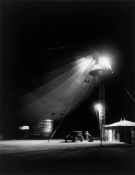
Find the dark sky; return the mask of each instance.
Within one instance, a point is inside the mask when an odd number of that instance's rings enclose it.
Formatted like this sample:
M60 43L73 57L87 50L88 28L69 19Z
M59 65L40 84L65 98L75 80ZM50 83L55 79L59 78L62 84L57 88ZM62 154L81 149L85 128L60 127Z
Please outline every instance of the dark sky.
M134 69L135 63L134 58L135 34L134 36L135 27L134 23L135 19L134 15L135 5L133 1L110 1L109 3L102 1L97 2L87 1L51 1L23 1L2 1L1 25L2 49L2 91L1 116L2 125L10 128L9 125L14 125L15 121L17 122L17 117L12 117L16 109L20 97L26 92L32 90L31 84L32 80L60 65L67 61L72 61L72 56L76 53L90 49L96 49L102 47L107 47L115 49L118 54L114 64L115 64L116 72L119 76L121 80L112 77L112 81L107 81L106 86L108 98L106 99L109 105L113 102L115 107L111 109L113 113L112 115L117 115L108 121L117 121L117 117L121 114L125 114L128 119L135 121L133 117L134 112L133 108L134 104L125 93L122 89L122 82L129 90L133 96L135 95L134 86L135 73ZM90 101L84 105L87 109L82 107L78 113L82 112L87 114L89 110L88 106L91 106ZM124 103L120 103L123 101L127 101ZM93 100L96 96L93 95Z

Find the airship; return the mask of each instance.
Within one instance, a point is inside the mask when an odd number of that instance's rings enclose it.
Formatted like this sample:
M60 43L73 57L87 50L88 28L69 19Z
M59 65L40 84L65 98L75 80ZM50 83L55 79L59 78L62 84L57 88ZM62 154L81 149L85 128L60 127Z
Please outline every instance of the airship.
M48 72L42 76L42 82L39 87L27 93L21 98L22 106L22 110L25 115L30 117L31 121L36 121L36 125L39 133L45 137L49 137L53 130L53 123L55 120L59 120L63 119L66 115L70 113L82 103L92 92L94 88L98 83L98 76L95 76L95 71L102 74L102 69L107 70L111 68L108 62L102 59L102 61L97 58L91 54L90 55L77 57L59 67Z

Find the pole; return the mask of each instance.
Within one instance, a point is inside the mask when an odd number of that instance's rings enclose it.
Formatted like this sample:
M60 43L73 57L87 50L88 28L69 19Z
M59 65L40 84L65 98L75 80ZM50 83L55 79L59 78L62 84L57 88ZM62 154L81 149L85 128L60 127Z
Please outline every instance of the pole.
M100 112L98 113L99 125L100 137L100 142L102 147L102 123L101 119Z
M102 76L100 76L98 77L99 83L99 103L102 103L103 106L102 111L100 115L100 118L101 122L100 123L101 127L100 125L101 129L101 141L102 143L104 139L105 142L105 131L104 126L106 122L105 121L106 116L105 111L105 92L104 83L102 79Z
M100 133L100 137L101 147L102 145L102 120L101 111L98 111L99 119L99 125ZM101 81L100 76L98 77L99 87L99 105L101 103L102 95Z
M49 143L50 139L52 139L52 138L55 134L57 130L60 126L64 119L64 118L68 113L70 109L72 103L70 102L68 107L63 117L60 121L56 128L48 140Z

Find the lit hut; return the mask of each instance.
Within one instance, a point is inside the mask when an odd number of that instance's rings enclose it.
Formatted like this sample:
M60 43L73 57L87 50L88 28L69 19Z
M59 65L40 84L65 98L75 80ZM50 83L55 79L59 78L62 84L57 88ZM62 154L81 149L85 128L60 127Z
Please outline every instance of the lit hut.
M135 138L135 122L132 122L124 119L124 120L121 119L120 121L112 124L106 125L105 124L105 129L106 141L110 142L117 141L124 142L132 144L134 144Z

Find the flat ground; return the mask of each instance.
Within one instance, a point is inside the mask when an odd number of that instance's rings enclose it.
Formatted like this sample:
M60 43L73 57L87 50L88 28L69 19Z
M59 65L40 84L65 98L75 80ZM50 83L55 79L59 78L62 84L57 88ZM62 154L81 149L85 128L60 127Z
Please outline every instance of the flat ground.
M38 174L36 175L45 174L67 174L65 175L74 174L105 174L109 175L115 174L117 175L122 174L127 175L131 175L135 174L135 146L129 145L122 143L103 143L102 147L99 141L87 142L65 143L64 140L52 140L48 142L47 140L13 140L11 141L0 141L0 174Z

